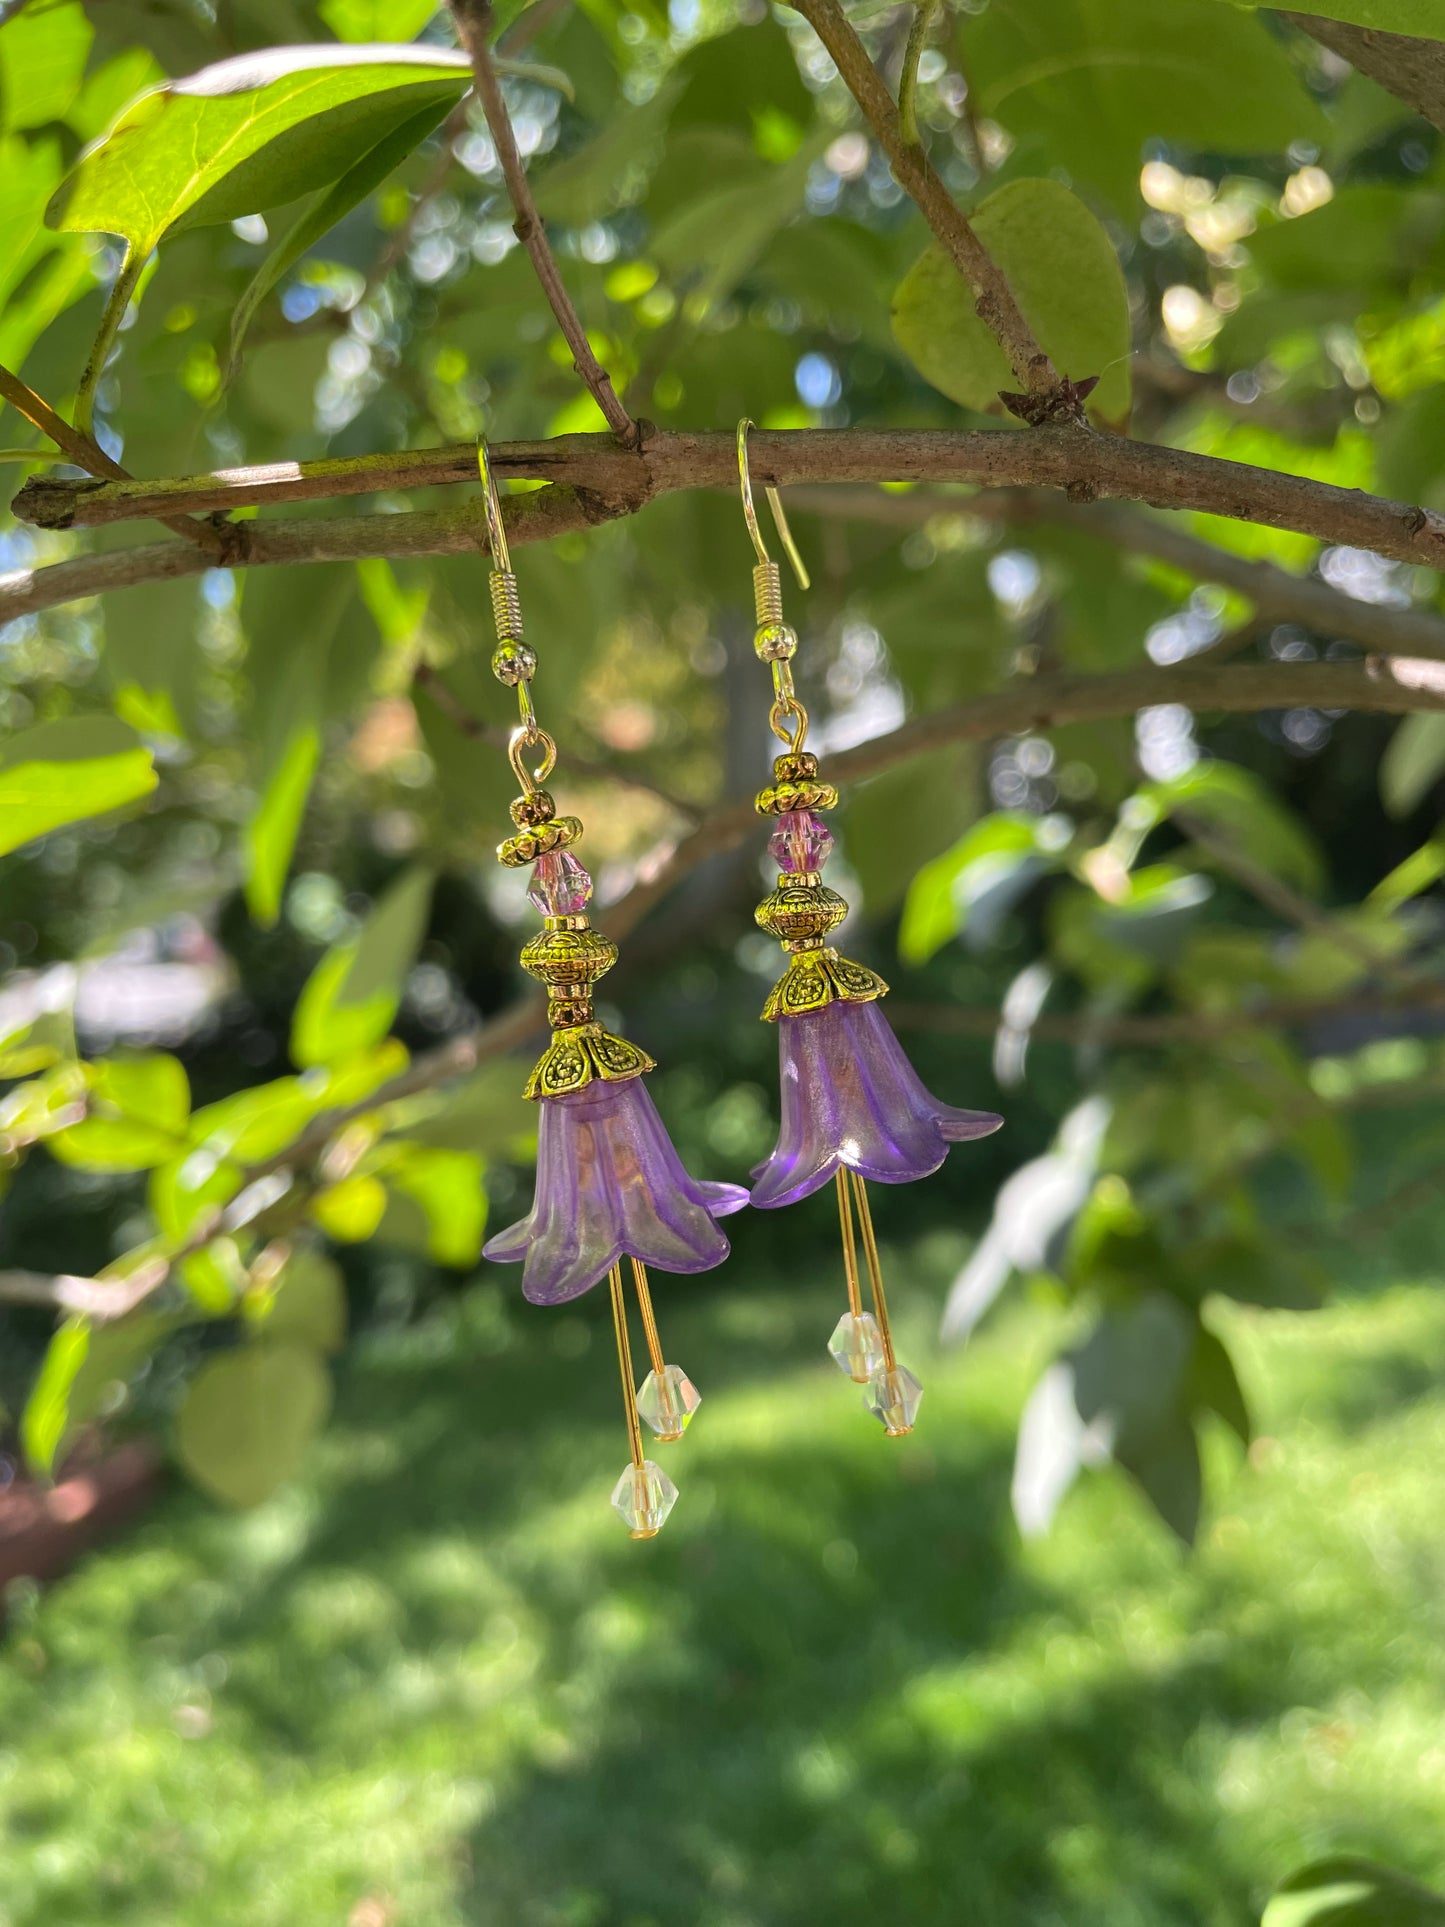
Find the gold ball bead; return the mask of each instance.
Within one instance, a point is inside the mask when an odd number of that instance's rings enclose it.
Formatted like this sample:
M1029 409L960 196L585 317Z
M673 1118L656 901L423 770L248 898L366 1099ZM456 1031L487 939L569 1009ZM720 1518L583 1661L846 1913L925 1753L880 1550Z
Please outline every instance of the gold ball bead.
M754 641L755 652L761 660L769 662L785 661L793 658L798 646L797 633L784 622L768 622L760 625L756 631Z
M514 641L500 643L492 656L491 665L494 676L505 685L514 687L533 678L537 665L536 652L526 643Z

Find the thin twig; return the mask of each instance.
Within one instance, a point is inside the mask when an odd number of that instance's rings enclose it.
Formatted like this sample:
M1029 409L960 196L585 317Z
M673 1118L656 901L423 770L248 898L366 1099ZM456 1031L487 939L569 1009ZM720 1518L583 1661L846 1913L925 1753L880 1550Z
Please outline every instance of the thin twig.
M514 231L527 252L557 324L571 350L575 372L592 395L617 440L628 449L638 447L641 431L616 394L610 377L597 358L565 286L532 196L487 41L491 18L490 7L479 0L451 0L461 41L472 62L475 86L497 153L515 213Z
M791 0L819 37L888 157L897 181L916 203L940 243L974 294L976 313L993 334L1025 394L1046 405L1038 419L1082 421L1082 404L1072 398L1022 313L1007 282L922 151L906 138L899 114L863 43L836 0Z
M87 470L92 475L124 482L132 480L129 471L113 460L90 435L66 423L50 405L10 370L0 365L0 396L43 433L75 465ZM214 560L220 560L226 544L223 533L212 524L197 523L185 515L160 515L155 518L203 550Z
M917 116L918 67L930 33L939 0L917 0L904 52L898 83L898 117L903 138L911 147L922 149L922 143Z

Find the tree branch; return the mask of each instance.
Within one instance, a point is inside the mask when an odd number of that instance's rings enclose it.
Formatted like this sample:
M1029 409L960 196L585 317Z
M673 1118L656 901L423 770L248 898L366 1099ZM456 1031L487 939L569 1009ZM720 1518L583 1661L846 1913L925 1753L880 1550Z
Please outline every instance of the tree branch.
M486 534L477 500L441 511L235 524L229 567L252 567L460 553L486 553ZM0 624L22 614L124 588L202 573L216 562L185 543L152 545L74 558L42 568L22 568L0 575ZM586 529L627 511L628 507L596 502L579 490L550 488L503 504L509 543L519 546Z
M1445 1011L1445 986L1432 991L1422 986L1410 1000L1364 997L1331 1000L1273 1000L1233 1011L1187 1011L1108 1017L1087 1013L1040 1013L1026 1027L1031 1040L1089 1046L1103 1044L1150 1048L1181 1044L1207 1044L1251 1030L1300 1028L1344 1020L1381 1018L1397 1020ZM967 1037L992 1037L1002 1025L999 1011L984 1007L920 1004L889 999L888 1013L896 1028Z
M1026 435L1009 431L812 430L755 432L749 444L755 482L776 486L810 482L955 482L990 488L1029 486L1063 489L1072 504L1110 498L1218 515L1303 533L1328 544L1361 547L1385 557L1445 571L1445 519L1432 511L1297 476L1079 428L1039 428ZM248 506L476 480L475 450L466 446L232 471L151 483L30 480L15 498L15 513L44 527L61 527L222 506ZM735 439L731 433L651 432L637 451L624 450L602 433L499 445L492 453L497 474L547 480L560 486L509 503L522 543L585 528L634 512L655 496L683 489L736 487ZM240 523L226 528L232 566L461 552L477 547L475 514L467 509L337 519ZM175 545L158 545L13 572L0 580L0 619L138 583L197 572L208 564Z
M1445 44L1438 40L1420 38L1362 27L1301 12L1284 11L1284 17L1439 127L1445 130Z
M15 374L0 364L0 397L42 432L75 465L87 470L91 475L108 477L121 483L131 479L127 470L112 459L90 435L68 424ZM156 518L206 553L214 561L222 560L226 544L224 532L212 525L197 523L184 514L160 516Z
M836 0L790 0L818 36L887 155L896 179L918 206L933 233L974 294L976 313L996 338L1025 394L1052 402L1046 419L1082 421L1082 406L1068 397L1065 386L1023 315L1008 284L920 147L909 142L892 99L861 41Z
M493 139L515 213L514 232L526 250L555 319L572 352L575 371L597 403L618 441L630 449L640 442L640 430L616 394L610 378L592 350L584 328L568 294L534 202L487 43L492 14L488 0L450 0L461 41L472 62L476 92Z
M1198 538L1179 525L1104 504L1080 505L1039 490L999 490L967 497L922 490L894 493L871 489L801 489L789 498L796 509L916 529L951 513L1011 526L1048 522L1074 528L1128 553L1160 561L1200 581L1218 584L1245 596L1255 607L1251 633L1273 622L1293 621L1323 635L1355 642L1366 649L1445 660L1445 620L1428 610L1363 602L1337 591L1321 580L1295 574L1267 561L1249 558Z

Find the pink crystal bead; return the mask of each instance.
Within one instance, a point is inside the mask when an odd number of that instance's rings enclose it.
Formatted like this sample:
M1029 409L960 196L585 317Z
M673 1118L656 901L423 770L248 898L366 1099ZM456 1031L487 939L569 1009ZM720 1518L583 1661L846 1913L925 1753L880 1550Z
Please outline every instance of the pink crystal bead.
M834 846L834 838L817 814L810 810L796 810L782 814L768 844L768 850L783 872L793 874L817 871L824 865Z
M528 893L529 900L540 913L551 916L579 915L584 911L593 893L593 881L585 867L566 850L544 853L536 863Z

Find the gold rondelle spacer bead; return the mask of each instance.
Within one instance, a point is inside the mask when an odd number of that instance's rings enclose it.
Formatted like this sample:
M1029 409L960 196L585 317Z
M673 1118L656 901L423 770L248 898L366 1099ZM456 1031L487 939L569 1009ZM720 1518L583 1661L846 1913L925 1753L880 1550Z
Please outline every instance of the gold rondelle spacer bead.
M509 807L512 820L518 829L535 828L552 821L556 814L555 802L551 794L539 788L516 798Z
M817 778L819 767L817 756L809 751L792 751L778 756L774 762L774 780L780 784L790 782L807 782Z
M581 820L574 816L564 816L523 831L499 845L496 858L504 867L517 868L531 864L541 856L554 850L567 848L582 836Z

